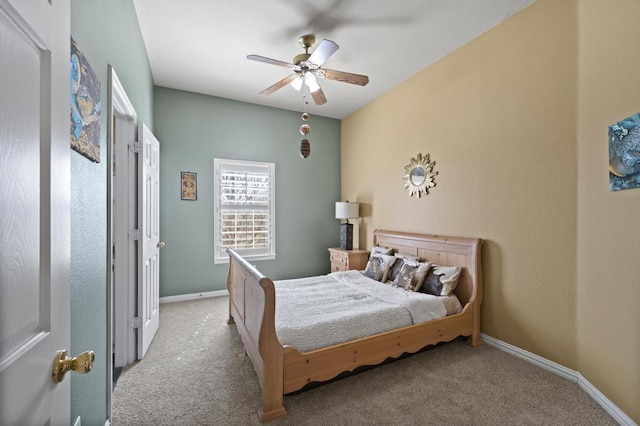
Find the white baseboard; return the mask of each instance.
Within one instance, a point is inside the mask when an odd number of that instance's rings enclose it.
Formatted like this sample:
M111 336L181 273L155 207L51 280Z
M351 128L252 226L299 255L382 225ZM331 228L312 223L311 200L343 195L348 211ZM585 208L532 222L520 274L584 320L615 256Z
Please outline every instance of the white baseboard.
M585 378L578 372L578 385L612 416L616 422L623 426L638 426L638 424L621 410Z
M193 300L203 298L228 296L229 294L227 290L219 290L217 291L204 292L170 296L160 297L159 300L160 303L166 303L184 301Z
M576 383L590 396L618 423L623 426L638 426L636 423L578 372L570 369L532 353L482 333L481 334L482 340L487 344L515 356L525 360L535 365Z
M578 374L577 372L539 356L502 341L481 333L482 340L489 345L523 359L531 363L571 381L577 384L578 380Z

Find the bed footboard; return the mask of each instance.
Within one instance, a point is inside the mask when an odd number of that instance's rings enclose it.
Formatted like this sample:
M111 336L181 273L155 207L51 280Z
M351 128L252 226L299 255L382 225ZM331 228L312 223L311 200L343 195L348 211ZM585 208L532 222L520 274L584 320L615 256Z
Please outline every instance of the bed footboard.
M230 261L227 279L227 287L229 294L229 323L235 323L244 345L246 353L251 360L259 380L262 390L262 405L258 414L260 421L267 421L285 415L286 411L283 404L283 348L277 337L275 329L275 289L272 280L264 276L255 268L233 250L227 249Z

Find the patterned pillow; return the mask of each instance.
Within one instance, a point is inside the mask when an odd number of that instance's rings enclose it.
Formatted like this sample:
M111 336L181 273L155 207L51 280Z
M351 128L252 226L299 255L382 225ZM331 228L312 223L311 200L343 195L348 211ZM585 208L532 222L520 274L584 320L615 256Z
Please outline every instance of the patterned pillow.
M391 282L395 281L396 278L402 267L404 263L403 259L398 257L396 257L396 258L390 269L388 274L387 281Z
M372 247L371 253L378 253L386 255L393 255L393 248L389 247L387 247L377 246L377 245Z
M387 281L394 281L402 266L405 260L411 260L415 262L419 262L419 258L417 257L400 253L395 253L394 255L396 258L395 262L392 265L390 269L388 274Z
M416 262L409 260L404 260L401 268L393 283L394 287L399 287L409 291L417 291L422 284L428 271L432 264L428 262Z
M384 282L388 273L388 271L391 265L395 260L395 256L386 255L378 253L372 253L369 258L367 265L364 272L364 275L377 281Z
M460 266L449 267L435 265L429 270L423 283L419 290L421 292L439 296L448 296L454 291L458 283L461 270Z

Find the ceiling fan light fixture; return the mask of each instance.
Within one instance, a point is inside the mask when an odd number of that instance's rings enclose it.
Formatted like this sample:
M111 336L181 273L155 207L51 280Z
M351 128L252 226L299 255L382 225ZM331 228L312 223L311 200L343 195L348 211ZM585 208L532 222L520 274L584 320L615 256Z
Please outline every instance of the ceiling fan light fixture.
M306 84L309 88L309 89L312 93L317 91L320 90L320 87L315 76L314 77L313 73L307 72L305 75L304 79Z
M294 79L290 84L295 90L300 91L302 87L303 83L303 79L300 75L299 77Z

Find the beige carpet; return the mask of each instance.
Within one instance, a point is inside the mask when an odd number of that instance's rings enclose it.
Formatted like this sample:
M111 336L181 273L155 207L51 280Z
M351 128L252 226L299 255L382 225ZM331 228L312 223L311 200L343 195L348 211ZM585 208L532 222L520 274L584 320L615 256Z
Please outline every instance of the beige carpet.
M284 398L289 415L273 421L268 425L365 425L616 425L615 421L576 384L487 345L471 349L459 339L388 364ZM161 305L160 329L145 358L140 362L125 368L116 385L113 396L113 425L259 425L256 413L260 406L260 388L249 359L245 355L235 326L226 324L228 298L222 297Z

